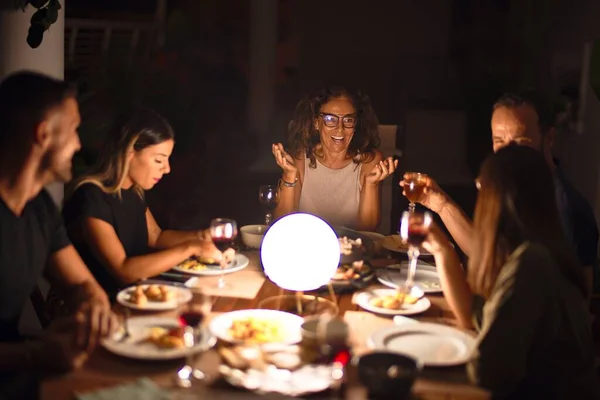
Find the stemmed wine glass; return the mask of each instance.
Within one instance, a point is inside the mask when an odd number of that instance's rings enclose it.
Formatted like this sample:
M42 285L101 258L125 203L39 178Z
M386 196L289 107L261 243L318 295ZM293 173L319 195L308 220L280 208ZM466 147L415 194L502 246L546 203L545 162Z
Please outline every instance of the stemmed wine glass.
M203 333L203 323L210 314L212 307L212 300L210 296L202 292L198 292L200 300L194 303L191 301L185 301L183 292L178 293L178 312L180 324L183 329L183 337L185 346L190 349L186 357L186 363L177 373L176 379L178 386L186 388L192 387L192 380L203 381L207 379L207 375L201 370L195 367L195 362L197 353L191 349L201 341L207 339L202 337Z
M212 240L215 245L222 253L233 246L233 242L237 236L238 232L236 221L224 218L217 218L212 220L209 229ZM229 285L225 282L224 275L224 271L227 262L223 256L221 260L220 267L221 271L217 285L217 288L222 289L227 287Z
M404 185L404 189L405 195L409 201L409 212L414 213L415 211L415 202L418 202L421 198L425 190L427 181L426 182L427 175L419 173L413 172L409 172L405 174L407 177L405 180L406 184Z
M432 221L431 213L427 212L423 212L405 211L402 216L400 227L400 236L408 245L409 269L405 284L405 288L406 293L411 293L414 283L414 278L416 271L418 259L420 255L420 247L426 238Z
M270 225L272 221L272 214L278 204L279 200L279 191L277 186L273 185L264 185L259 187L259 201L264 210L265 214L265 225Z

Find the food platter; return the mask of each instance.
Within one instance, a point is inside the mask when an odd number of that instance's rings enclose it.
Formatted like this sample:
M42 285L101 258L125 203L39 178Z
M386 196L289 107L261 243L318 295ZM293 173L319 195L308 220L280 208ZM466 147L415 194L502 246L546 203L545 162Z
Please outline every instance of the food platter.
M206 330L202 331L194 345L190 347L185 346L180 334L175 332L180 328L180 322L177 318L155 317L135 317L128 320L129 337L123 339L123 331L116 332L112 337L102 340L102 345L111 352L124 357L143 360L166 360L182 358L206 350L214 345L216 339Z
M213 318L209 324L209 328L212 334L222 341L235 344L247 343L273 343L294 344L300 342L301 338L301 326L304 321L302 317L289 313L275 310L261 309L248 309L235 311L221 314Z
M123 289L118 293L116 298L117 302L124 306L137 310L146 311L162 311L175 309L179 304L183 304L189 302L193 296L191 291L186 288L173 285L159 284L141 284Z
M204 276L210 276L221 275L221 270L220 265L208 262L202 262L198 260L189 259L174 267L173 270L181 273ZM236 272L246 268L249 264L249 259L244 255L237 252L234 258L222 271L225 274Z
M318 292L325 292L330 290L330 285L334 292L339 294L346 293L351 293L357 290L365 289L375 278L375 272L372 266L368 262L360 261L355 261L348 264L341 264L338 268L334 276L329 283L316 290Z

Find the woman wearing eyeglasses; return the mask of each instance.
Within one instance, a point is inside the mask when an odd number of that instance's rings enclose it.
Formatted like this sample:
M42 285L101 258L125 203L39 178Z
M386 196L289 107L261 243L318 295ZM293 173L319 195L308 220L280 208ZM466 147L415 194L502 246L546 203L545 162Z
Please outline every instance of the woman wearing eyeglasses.
M398 163L390 158L383 160L381 152L377 150L380 143L378 132L378 121L368 97L359 92L342 88L326 88L302 99L297 105L293 119L288 126L289 146L287 152L281 143L273 144L272 149L276 161L283 171L280 183L280 199L275 214L276 218L298 211L314 214L328 221L331 225L369 231L375 230L381 220L380 209L380 183L396 169Z

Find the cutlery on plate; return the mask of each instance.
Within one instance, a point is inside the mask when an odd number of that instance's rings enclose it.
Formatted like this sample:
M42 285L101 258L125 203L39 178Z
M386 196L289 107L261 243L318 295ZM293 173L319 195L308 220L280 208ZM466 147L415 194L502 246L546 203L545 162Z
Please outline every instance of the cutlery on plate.
M119 339L120 342L123 342L127 340L131 335L129 331L129 322L130 312L129 308L124 308L123 323L123 333L121 337Z

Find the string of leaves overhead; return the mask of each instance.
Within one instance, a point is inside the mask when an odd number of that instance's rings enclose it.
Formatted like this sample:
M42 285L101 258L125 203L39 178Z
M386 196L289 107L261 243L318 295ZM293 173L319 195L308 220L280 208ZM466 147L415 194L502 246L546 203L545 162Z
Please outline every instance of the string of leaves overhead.
M35 48L39 47L43 40L43 35L47 29L58 20L58 11L62 8L59 0L14 0L14 4L15 8L24 11L29 4L36 9L31 18L30 25L26 41L31 48Z

